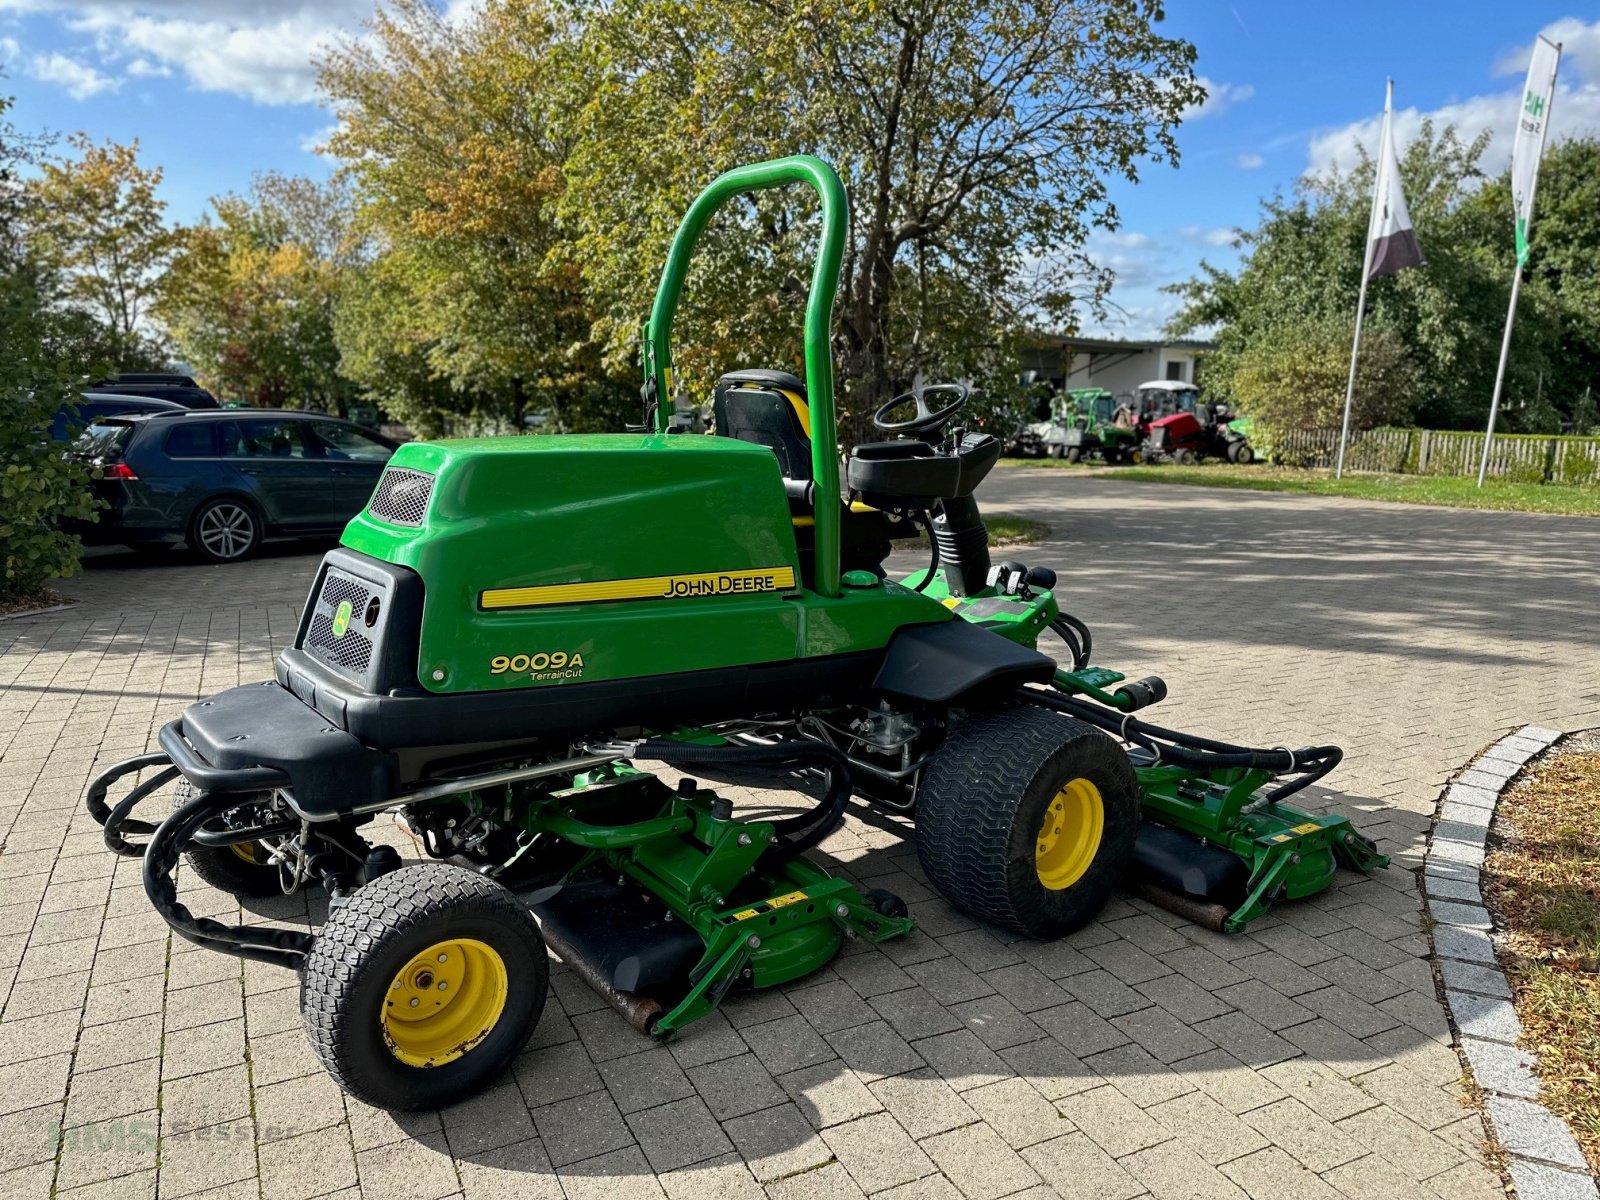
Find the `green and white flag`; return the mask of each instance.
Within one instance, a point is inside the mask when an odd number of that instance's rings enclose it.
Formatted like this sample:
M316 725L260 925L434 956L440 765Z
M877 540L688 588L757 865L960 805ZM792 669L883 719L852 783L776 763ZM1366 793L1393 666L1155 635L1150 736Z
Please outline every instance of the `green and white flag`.
M1536 182L1549 121L1561 48L1541 35L1536 40L1531 59L1513 147L1511 176L1517 261L1519 266L1525 264L1528 257Z

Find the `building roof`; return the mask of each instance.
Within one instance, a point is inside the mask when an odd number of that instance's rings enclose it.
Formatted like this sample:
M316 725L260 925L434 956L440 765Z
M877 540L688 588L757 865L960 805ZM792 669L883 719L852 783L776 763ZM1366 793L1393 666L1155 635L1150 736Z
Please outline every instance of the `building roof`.
M1216 350L1218 344L1214 341L1185 339L1168 339L1146 340L1090 337L1072 334L1037 332L1031 335L1029 340L1038 348L1070 348L1076 352L1091 353L1127 353L1166 349L1201 352Z

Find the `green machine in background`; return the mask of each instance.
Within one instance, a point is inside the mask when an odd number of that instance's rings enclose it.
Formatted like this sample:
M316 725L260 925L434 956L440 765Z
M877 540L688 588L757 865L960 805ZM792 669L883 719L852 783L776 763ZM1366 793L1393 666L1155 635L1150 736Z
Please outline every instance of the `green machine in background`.
M178 935L212 949L297 970L305 1031L323 1064L352 1095L388 1108L438 1107L486 1087L527 1043L545 1002L547 945L642 1033L673 1037L737 990L778 986L825 965L847 940L902 937L914 927L902 899L830 874L808 856L840 825L852 795L913 820L918 870L946 899L993 927L1024 937L1056 938L1089 922L1124 881L1202 926L1236 930L1274 903L1325 888L1339 865L1371 870L1384 861L1342 818L1295 811L1284 801L1338 763L1336 747L1251 750L1148 725L1133 713L1165 697L1165 684L1092 666L1089 628L1060 609L1053 570L993 561L974 493L1001 453L997 439L961 425L966 388L944 384L892 399L873 416L880 437L839 454L829 332L849 213L839 177L817 158L793 157L725 173L693 203L671 247L644 341L644 432L410 443L396 451L368 504L319 567L297 634L271 679L198 701L160 730L160 750L114 765L91 782L86 803L114 852L142 858L146 893ZM819 195L822 229L805 317L805 378L757 367L728 373L714 388L714 436L674 421L673 322L691 254L710 218L732 196L797 183ZM324 887L330 915L317 932L197 918L175 886L178 866L239 897ZM892 540L926 529L933 561L898 582L884 572ZM793 812L737 806L726 782L749 778L799 795ZM380 813L398 818L430 861L410 864L368 836ZM142 802L177 780L177 807L159 823L134 816ZM1058 640L1064 666L1037 649L1045 633ZM137 774L140 781L112 805L111 786Z
M1074 462L1097 456L1109 464L1140 461L1140 439L1129 409L1118 403L1112 393L1102 388L1072 389L1056 399L1059 417L1043 440L1046 452L1051 456ZM1123 423L1119 423L1120 414L1125 414Z

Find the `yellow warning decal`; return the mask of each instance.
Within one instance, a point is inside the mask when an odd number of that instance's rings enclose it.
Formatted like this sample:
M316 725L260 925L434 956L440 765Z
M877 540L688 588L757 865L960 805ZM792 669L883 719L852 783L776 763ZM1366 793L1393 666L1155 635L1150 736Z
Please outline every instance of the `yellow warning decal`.
M806 901L810 897L802 890L798 890L760 903L754 906L731 914L734 920L743 921L766 913L779 908Z
M1302 835L1317 832L1322 828L1317 822L1307 822L1292 828L1289 832Z
M790 590L796 585L793 567L778 567L511 588L488 589L481 593L480 606L486 610L623 600L681 598Z

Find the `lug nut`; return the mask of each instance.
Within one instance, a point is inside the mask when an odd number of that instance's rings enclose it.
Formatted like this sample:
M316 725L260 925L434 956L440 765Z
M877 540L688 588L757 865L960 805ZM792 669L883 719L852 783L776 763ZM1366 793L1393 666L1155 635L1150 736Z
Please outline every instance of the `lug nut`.
M410 1007L414 1008L420 1006L420 1000L414 996L410 1001Z

